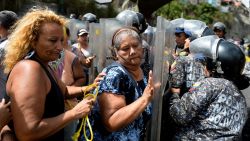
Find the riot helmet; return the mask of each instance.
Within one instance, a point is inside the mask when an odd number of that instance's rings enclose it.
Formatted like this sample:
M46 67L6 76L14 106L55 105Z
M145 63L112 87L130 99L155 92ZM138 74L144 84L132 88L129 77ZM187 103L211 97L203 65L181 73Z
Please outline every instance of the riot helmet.
M94 22L95 24L97 21L96 15L95 15L91 13L87 13L83 15L82 20L84 21L88 21L90 23Z
M148 25L146 22L144 15L138 12L136 12L136 13L138 17L139 21L140 25L139 23L140 27L139 25L139 30L141 33L145 31L147 29Z
M183 28L184 26L184 29L188 30L191 32L192 36L189 38L192 40L196 39L197 38L210 35L214 35L214 32L209 28L208 27L204 22L197 20L185 20L184 23Z
M226 27L224 23L220 22L216 22L213 26L213 29L214 31L219 30L224 31L222 32L226 33Z
M188 36L190 40L191 41L197 38L210 35L214 35L214 34L213 30L209 28L206 24L206 23L203 22L199 20L187 20L183 18L180 18L173 20L170 22L174 25L177 32L181 32L181 28L185 34L188 35ZM187 33L184 31L188 31Z
M203 32L202 31L201 37L212 35L215 35L213 31L214 30L212 30L208 27L206 27Z
M115 18L123 24L127 26L132 26L136 28L140 31L140 33L144 32L147 28L147 24L145 19L143 15L142 13L141 15L141 13L129 10L125 10L121 12L116 16L117 17Z
M244 67L245 63L245 56L243 51L236 45L230 42L223 39L219 38L215 35L210 35L212 36L207 36L199 38L190 43L190 52L194 54L197 53L203 53L207 58L207 66L210 71L217 76L221 76L228 79L235 79L239 76L240 76Z
M153 45L155 36L155 31L156 31L155 27L149 26L148 26L146 30L141 34L142 38L151 46Z
M222 22L218 22L213 25L213 30L215 33L219 38L225 38L226 31L226 27L225 24L221 23Z

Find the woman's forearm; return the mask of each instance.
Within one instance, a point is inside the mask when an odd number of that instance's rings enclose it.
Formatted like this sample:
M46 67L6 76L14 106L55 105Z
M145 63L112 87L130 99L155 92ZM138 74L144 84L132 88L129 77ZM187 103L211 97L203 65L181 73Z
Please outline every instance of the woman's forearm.
M104 118L104 122L106 126L107 130L111 131L116 131L126 126L130 123L134 121L145 109L149 103L149 102L146 98L142 97L141 97L134 102L118 110L110 116L110 118L105 120Z
M96 89L96 85L93 85L89 86L84 86L80 87L72 86L67 86L67 90L65 95L67 99L68 98L72 98L76 97L83 96L85 91L88 92L94 89L95 87Z
M74 119L74 116L71 111L68 111L58 116L51 118L44 119L40 121L40 122L36 124L28 123L30 125L27 125L25 129L25 127L15 127L15 132L17 136L18 140L23 141L21 140L29 141L36 140L40 140L48 137L54 134L63 128Z
M15 134L7 125L3 127L0 134L1 134L0 138L1 136L0 140L3 141L17 141Z

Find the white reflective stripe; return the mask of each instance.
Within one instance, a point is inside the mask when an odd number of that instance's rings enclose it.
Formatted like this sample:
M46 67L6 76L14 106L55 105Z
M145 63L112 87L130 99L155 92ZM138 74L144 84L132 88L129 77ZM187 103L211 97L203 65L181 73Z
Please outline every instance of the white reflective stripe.
M198 38L201 37L204 31L207 27L208 26L205 26L201 28L199 32Z
M212 50L212 56L213 62L216 62L217 56L217 50L219 41L223 39L217 38L219 39L216 39L213 43L212 48L211 52Z

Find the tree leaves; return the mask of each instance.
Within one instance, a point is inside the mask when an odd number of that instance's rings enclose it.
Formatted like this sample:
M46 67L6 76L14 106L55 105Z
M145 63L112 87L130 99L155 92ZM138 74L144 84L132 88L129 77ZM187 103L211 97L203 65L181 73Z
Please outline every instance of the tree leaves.
M173 1L165 5L161 8L156 11L155 14L161 16L165 17L166 19L171 20L178 18L193 19L195 19L203 21L208 25L213 23L216 21L225 21L231 18L232 20L232 14L228 13L221 13L218 8L214 7L208 3L200 3L196 5L194 5L188 2L182 2L177 0L173 0Z

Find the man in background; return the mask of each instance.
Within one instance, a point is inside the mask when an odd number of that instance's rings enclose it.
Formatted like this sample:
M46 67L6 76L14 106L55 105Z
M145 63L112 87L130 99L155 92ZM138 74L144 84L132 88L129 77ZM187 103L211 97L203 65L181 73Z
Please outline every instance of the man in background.
M16 22L17 18L17 16L15 12L5 10L0 12L0 64L1 62L0 67L0 99L2 99L5 92L5 85L6 75L4 75L3 70L2 62L5 52L4 48L7 42L8 35L10 34L10 29L12 25Z
M224 23L220 22L216 22L213 26L213 30L218 37L221 38L225 39L226 29L226 27Z
M8 36L10 33L11 26L13 26L15 22L16 22L18 18L16 14L12 11L11 11L3 10L5 11L0 11L0 102L1 100L0 107L0 132L1 136L0 140L10 140L8 141L14 140L13 136L9 136L9 134L7 133L11 132L8 126L6 126L10 120L11 119L11 115L9 107L11 103L4 99L6 92L6 88L5 90L6 84L6 76L3 71L4 70L4 66L2 64L3 58L4 60L5 51L5 47L7 42Z

